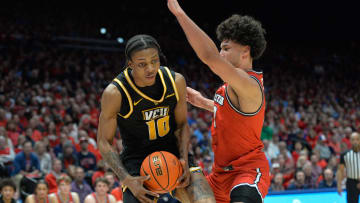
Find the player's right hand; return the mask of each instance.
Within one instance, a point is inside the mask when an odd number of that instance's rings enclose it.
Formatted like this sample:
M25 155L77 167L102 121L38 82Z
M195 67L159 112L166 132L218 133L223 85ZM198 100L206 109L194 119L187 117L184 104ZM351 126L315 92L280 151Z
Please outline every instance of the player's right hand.
M184 13L184 12L179 4L177 0L168 0L167 3L169 10L176 16Z
M202 102L201 102L203 98L203 97L200 92L197 91L189 87L187 87L187 94L186 96L187 102L197 107L202 107Z
M342 188L340 184L338 187L337 185L337 190L339 195L342 196Z
M128 177L124 179L123 184L129 188L132 193L140 202L145 203L153 203L153 200L148 197L150 194L150 196L159 197L159 195L158 194L148 190L144 188L143 184L146 180L150 179L150 176L128 176Z

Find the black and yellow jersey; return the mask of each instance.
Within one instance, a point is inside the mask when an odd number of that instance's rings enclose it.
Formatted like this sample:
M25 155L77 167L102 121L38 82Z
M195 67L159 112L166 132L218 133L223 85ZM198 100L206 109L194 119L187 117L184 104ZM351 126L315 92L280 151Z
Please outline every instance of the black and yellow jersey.
M124 147L121 157L122 161L130 175L138 175L142 161L148 155L155 151L168 151L179 157L179 153L177 145L177 140L174 134L177 127L175 119L174 111L178 101L178 95L175 82L175 73L166 67L160 67L157 74L155 84L147 87L137 87L131 75L131 69L127 68L116 77L112 82L118 88L122 95L122 103L120 111L118 115L117 121Z

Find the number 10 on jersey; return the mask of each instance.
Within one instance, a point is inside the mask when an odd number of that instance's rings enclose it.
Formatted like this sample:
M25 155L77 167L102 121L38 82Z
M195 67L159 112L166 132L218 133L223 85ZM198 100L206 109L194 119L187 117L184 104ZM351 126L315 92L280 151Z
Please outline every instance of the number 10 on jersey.
M152 120L151 120L147 122L146 123L148 127L149 133L149 138L150 140L154 140L157 139L157 135L160 137L162 137L166 135L170 130L169 123L169 117L168 115L161 118Z

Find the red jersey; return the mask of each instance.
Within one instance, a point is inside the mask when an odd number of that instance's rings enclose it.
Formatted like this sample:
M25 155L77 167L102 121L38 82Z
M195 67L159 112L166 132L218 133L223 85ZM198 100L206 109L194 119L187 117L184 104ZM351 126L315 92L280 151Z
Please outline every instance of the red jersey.
M263 83L263 77L262 73L251 71L246 72L254 79L255 79L261 88L263 96L262 103L258 110L252 113L246 113L242 112L232 105L229 97L227 93L228 84L226 83L217 90L214 99L214 116L211 128L212 140L213 138L212 146L215 157L213 169L220 169L225 167L232 166L234 170L252 169L262 167L268 168L268 162L264 153L262 152L263 144L260 138L264 120L265 108L265 99Z

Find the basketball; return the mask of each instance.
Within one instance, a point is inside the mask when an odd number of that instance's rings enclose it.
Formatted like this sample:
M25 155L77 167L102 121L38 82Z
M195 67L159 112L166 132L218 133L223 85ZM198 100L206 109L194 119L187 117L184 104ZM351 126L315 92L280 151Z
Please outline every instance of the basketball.
M164 151L158 151L149 155L143 160L140 171L140 176L145 176L149 175L150 179L144 182L144 186L148 189L152 191L160 194L167 193L173 190L177 185L177 181L181 176L183 172L182 166L179 160L176 156L171 153Z

